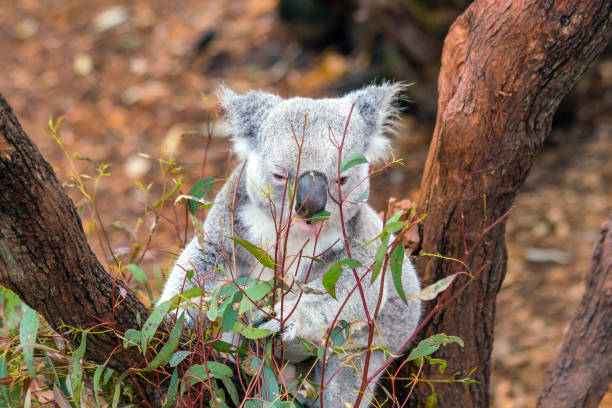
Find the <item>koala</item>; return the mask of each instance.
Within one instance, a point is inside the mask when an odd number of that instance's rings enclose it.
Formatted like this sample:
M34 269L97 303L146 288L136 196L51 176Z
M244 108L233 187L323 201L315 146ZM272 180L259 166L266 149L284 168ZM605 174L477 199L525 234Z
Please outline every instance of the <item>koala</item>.
M373 374L390 358L402 352L400 348L416 329L420 316L420 301L403 302L396 292L389 270L372 283L369 275L380 240L365 246L382 232L383 222L376 212L360 198L368 195L370 163L389 157L390 135L396 130L398 110L395 106L403 87L402 83L367 86L338 98L316 99L297 97L286 99L259 90L239 95L224 87L219 93L222 107L227 115L233 139L233 151L243 161L232 173L216 197L204 223L203 249L195 237L183 250L169 276L160 301L166 300L195 285L185 277L187 271L194 270L197 278L204 281L204 291L210 292L229 279L218 272L220 267L235 277L250 277L266 280L274 278L274 271L263 267L252 254L228 238L235 235L265 249L275 261L285 283L294 287L271 311L255 313L250 321L279 336L285 349L284 358L294 364L298 372L316 359L301 343L300 338L321 345L338 312L338 319L351 323L350 336L345 347L352 349L347 354L329 353L325 366L323 401L325 407L341 407L354 402L361 385L365 353L354 352L368 345L368 329L365 307L373 317L383 287L368 373ZM348 258L359 261L362 266L352 270L346 267L336 284L335 298L326 293L322 280L331 265ZM406 257L402 266L402 283L405 293L419 293L419 279L410 259ZM355 153L362 154L369 162L353 166L339 174L340 162ZM323 363L318 360L308 379L320 384ZM186 321L196 320L198 311L187 310ZM325 212L328 219L313 221L310 217ZM312 290L302 291L303 286L290 285L295 279ZM293 308L281 332L279 317L285 319ZM361 277L361 289L356 288L356 276ZM368 387L373 390L380 373ZM312 262L314 257L323 262Z

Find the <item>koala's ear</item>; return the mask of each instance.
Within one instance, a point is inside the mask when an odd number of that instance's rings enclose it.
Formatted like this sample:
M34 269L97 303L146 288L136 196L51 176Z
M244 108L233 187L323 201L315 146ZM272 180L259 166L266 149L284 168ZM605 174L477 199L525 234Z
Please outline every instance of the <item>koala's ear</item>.
M386 159L390 152L390 141L388 137L397 133L397 129L399 124L399 114L400 110L396 103L401 99L401 93L409 86L401 82L396 83L384 83L380 85L371 85L350 93L345 97L355 104L354 110L359 113L368 128L366 131L369 138L365 155L370 162Z
M228 117L228 122L230 130L233 136L233 150L242 160L247 159L249 155L257 146L257 137L260 126L264 119L272 108L277 104L282 101L282 97L261 91L251 91L245 94L237 94L228 88L223 86L217 91L221 104Z

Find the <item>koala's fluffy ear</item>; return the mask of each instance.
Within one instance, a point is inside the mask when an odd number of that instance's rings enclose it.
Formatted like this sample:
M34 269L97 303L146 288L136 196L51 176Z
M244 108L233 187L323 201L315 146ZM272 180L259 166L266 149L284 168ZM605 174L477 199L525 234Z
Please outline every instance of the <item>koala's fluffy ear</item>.
M399 121L399 114L400 110L397 105L402 93L407 87L406 83L399 82L397 83L384 83L380 85L371 85L350 93L345 96L355 105L354 110L359 113L368 128L367 133L370 138L365 155L370 162L386 159L390 152L390 141L388 136L396 134Z
M230 130L233 136L233 150L242 160L247 159L249 155L257 146L257 137L260 126L266 116L275 105L282 101L282 97L261 91L251 91L245 94L237 94L228 88L223 86L217 91L221 104L228 117L228 122Z

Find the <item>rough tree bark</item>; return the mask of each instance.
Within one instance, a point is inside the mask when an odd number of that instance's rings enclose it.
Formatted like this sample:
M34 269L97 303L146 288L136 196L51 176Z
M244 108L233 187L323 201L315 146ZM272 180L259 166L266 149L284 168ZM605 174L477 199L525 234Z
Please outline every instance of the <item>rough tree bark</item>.
M22 129L11 108L0 93L0 284L14 291L23 301L43 315L52 327L71 341L78 344L81 335L67 335L67 326L86 330L105 322L119 332L138 327L136 315L147 316L147 309L126 286L122 281L112 279L92 252L87 242L78 213L56 177L54 171ZM87 336L86 357L102 364L120 343L119 338L112 332ZM110 367L123 371L142 362L142 357L134 347L124 352L116 353L108 363ZM154 389L146 387L145 391L153 402L159 399Z
M444 45L438 86L439 94L437 121L422 181L418 209L427 214L421 241L422 251L460 259L464 258L463 224L468 248L472 245L486 226L500 218L510 207L550 129L553 115L560 102L608 42L612 26L612 2L608 0L547 0L477 0L452 24ZM491 405L488 391L496 298L506 271L505 220L493 229L466 261L476 271L482 267L475 278L461 294L435 315L420 335L421 339L440 332L460 336L465 342L465 347L448 346L435 355L448 361L447 373L467 373L476 368L475 376L482 384L470 386L435 384L440 407L485 407ZM433 257L419 257L417 264L425 286L458 271L457 264ZM430 391L428 386L417 387L409 406L421 406ZM439 378L438 367L425 366L423 378ZM462 276L453 285L455 291L468 280ZM424 317L434 304L427 302Z
M597 407L612 381L612 310L612 216L602 228L599 242L597 243L586 280L586 287L582 300L553 362L547 382L538 402L538 407L544 408L563 407Z

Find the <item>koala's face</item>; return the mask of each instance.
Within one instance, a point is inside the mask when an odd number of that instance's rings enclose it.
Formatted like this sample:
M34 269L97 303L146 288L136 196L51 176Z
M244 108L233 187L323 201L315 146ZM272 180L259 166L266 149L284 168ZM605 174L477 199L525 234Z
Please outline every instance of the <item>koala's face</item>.
M240 157L247 160L245 174L248 194L252 202L279 220L282 212L283 224L291 213L293 224L304 234L314 234L316 228L341 230L339 201L342 200L342 214L345 222L351 219L368 196L369 186L369 163L359 164L339 173L340 164L351 155L363 154L369 162L386 157L389 142L385 135L392 125L397 113L392 104L401 90L402 85L369 86L340 98L324 99L293 98L284 100L277 96L261 92L253 92L243 95L237 95L226 89L222 94L223 104L228 113L234 136L234 149ZM329 212L329 218L323 223L312 223L307 219L324 211Z

